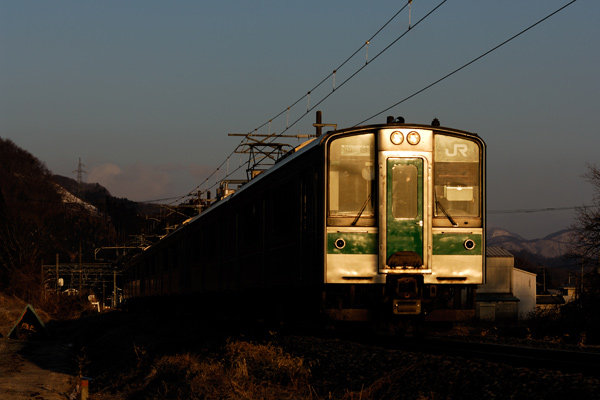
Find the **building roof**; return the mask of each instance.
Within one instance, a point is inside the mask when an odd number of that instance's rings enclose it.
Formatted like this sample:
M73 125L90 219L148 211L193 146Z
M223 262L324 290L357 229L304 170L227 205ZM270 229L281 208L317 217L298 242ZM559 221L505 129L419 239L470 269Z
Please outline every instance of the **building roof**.
M514 258L514 255L507 250L502 247L493 247L489 246L487 247L486 248L486 257L507 257Z
M514 267L513 270L514 272L523 273L521 274L526 274L534 276L537 276L537 274L529 271L524 270Z

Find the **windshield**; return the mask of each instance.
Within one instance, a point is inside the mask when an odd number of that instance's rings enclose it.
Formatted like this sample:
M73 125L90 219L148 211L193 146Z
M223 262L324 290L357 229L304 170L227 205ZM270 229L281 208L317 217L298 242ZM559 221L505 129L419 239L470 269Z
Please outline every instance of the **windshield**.
M434 141L435 147L434 190L436 199L434 211L434 216L446 219L450 216L451 218L464 217L480 217L480 150L476 142L459 138L437 134Z
M332 141L329 148L329 171L328 210L329 224L334 225L363 225L365 219L374 218L373 183L375 178L374 159L375 154L374 147L374 134L364 134L347 137L343 137Z

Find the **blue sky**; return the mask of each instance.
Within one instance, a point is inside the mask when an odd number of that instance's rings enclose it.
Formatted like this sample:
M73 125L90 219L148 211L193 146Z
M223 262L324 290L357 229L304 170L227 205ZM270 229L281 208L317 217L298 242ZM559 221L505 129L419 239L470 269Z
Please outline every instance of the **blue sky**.
M52 172L74 178L79 156L85 165L86 181L103 183L114 195L140 201L181 196L198 187L241 141L227 133L250 133L296 101L339 66L406 3L394 1L211 1L0 1L0 137L8 138L46 163ZM578 206L592 202L592 189L581 177L588 164L599 164L600 134L595 118L600 108L599 1L579 0L548 20L456 74L367 123L382 123L387 115L403 115L408 122L428 123L436 116L443 125L478 133L488 144L488 210L519 210ZM391 23L336 74L336 91L317 108L323 111L324 122L350 127L394 104L482 54L569 2L553 0L492 2L448 0L383 54L377 55L408 28L408 8ZM489 223L531 238L540 237L567 227L572 222L573 210L529 213L489 213ZM307 109L332 91L332 78L290 111L290 122L302 117ZM413 25L441 2L414 0L409 10ZM291 134L313 133L314 110L287 131ZM286 126L286 114L271 123L271 132L281 132ZM338 86L365 63L367 56L372 62L343 86ZM239 165L240 155L230 159L229 169ZM258 131L268 133L268 125Z

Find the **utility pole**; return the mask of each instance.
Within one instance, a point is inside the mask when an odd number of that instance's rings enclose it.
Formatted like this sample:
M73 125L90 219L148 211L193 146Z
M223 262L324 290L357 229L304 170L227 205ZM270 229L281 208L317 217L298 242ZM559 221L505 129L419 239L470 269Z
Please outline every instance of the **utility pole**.
M79 293L81 296L82 286L82 245L81 240L80 238L79 249Z
M60 292L59 291L59 255L60 254L56 253L56 293Z
M543 267L541 268L540 268L542 272L543 284L543 290L542 294L546 294L546 269L547 268Z
M43 297L44 301L46 298L46 287L44 277L44 267L43 258L41 261L41 281Z
M583 294L584 286L583 280L584 276L584 265L585 259L586 258L582 257L581 266L581 275L580 282L581 286L580 293L580 298Z
M113 271L113 288L112 305L112 309L115 309L117 305L117 285L116 281L117 273L116 267Z

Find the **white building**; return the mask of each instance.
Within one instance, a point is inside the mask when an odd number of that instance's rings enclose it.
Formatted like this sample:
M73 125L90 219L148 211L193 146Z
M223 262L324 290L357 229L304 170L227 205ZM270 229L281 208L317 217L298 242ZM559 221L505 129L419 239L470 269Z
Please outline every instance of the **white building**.
M504 248L498 247L486 247L486 283L478 286L477 292L476 315L480 320L514 320L527 318L530 313L536 310L536 274L514 268L514 256Z
M513 267L513 295L519 299L518 312L518 319L527 319L530 315L536 311L536 280L537 274L519 269Z

